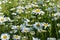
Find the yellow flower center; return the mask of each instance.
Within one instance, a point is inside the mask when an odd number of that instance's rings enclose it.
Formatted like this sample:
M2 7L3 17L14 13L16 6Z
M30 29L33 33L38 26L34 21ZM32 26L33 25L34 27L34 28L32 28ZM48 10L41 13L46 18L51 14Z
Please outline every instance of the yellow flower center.
M0 18L0 21L4 21L4 18Z
M34 11L39 12L40 12L40 9L37 9Z
M54 14L51 15L54 16Z
M25 28L24 32L28 32L27 28L26 30Z
M4 35L3 38L6 39L7 37L8 36Z
M38 24L36 24L37 27L41 27L40 26L39 22Z
M49 25L45 23L44 26L48 26Z

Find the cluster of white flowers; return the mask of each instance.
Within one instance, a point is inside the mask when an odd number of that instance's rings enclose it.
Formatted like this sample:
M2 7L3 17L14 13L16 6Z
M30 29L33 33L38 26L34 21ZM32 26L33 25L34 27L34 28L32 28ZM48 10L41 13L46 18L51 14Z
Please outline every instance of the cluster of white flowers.
M56 37L60 37L60 2L58 2L55 0L0 0L0 39L3 40L56 40L55 36Z

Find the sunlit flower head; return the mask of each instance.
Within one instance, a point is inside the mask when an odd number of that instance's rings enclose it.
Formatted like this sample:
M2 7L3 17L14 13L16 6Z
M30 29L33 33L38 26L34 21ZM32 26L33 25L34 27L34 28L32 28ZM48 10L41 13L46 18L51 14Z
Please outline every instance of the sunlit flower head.
M6 21L7 21L5 17L4 16L0 16L0 23L2 23Z
M27 27L23 28L21 32L26 32L24 33L30 32L30 28L25 28Z
M8 34L1 34L1 39L4 40L9 40L10 39L10 35Z
M18 35L13 35L13 39L18 40L19 39L20 40L20 36Z
M44 29L48 28L47 27L51 26L51 25L47 23L43 23Z
M44 15L45 13L40 9L35 9L31 12L34 14Z
M36 29L42 29L42 23L38 22L35 22L35 24L33 24L33 27Z

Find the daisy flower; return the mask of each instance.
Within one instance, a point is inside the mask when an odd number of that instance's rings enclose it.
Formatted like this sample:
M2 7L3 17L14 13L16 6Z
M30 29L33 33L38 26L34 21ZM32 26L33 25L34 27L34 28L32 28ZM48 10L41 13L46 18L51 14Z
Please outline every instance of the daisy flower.
M35 22L35 24L33 24L33 27L36 29L42 29L42 23L38 22Z
M44 15L44 12L40 9L36 9L31 12L34 14Z
M47 23L43 23L44 29L48 28L47 27L51 26L51 25Z
M6 34L1 34L1 39L4 40L9 40L10 39L10 35L5 33Z
M0 23L2 23L6 21L6 18L4 16L0 16Z
M13 35L13 39L16 40L20 40L20 36L18 35Z
M30 28L25 27L25 28L22 29L21 32L26 32L24 33L30 32Z

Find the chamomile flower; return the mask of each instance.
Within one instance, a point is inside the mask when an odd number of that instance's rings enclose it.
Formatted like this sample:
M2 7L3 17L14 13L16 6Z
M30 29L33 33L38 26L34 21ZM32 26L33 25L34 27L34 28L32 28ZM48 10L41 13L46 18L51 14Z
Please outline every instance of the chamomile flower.
M16 40L20 40L20 36L18 35L13 35L13 39Z
M10 35L5 33L6 34L1 34L1 39L4 40L9 40L10 39Z
M40 9L35 9L31 12L34 14L44 15L45 13Z
M5 16L0 16L0 23L2 23L6 21L7 20L3 17Z
M30 28L26 28L26 27L22 29L21 32L26 32L24 33L30 32Z
M47 27L51 26L51 25L47 23L43 23L44 29L48 28Z
M42 29L42 23L38 22L35 22L35 24L33 24L33 27L36 29Z

